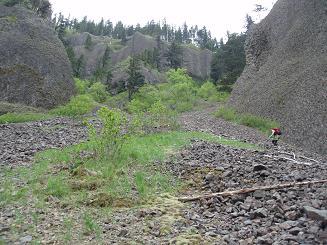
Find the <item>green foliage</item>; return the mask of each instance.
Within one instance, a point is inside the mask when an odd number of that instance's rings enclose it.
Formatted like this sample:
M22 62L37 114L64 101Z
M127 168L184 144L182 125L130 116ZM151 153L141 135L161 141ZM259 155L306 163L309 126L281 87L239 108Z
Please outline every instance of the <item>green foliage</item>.
M245 57L244 46L246 35L244 34L239 34L235 33L231 34L228 33L228 39L225 44L221 40L219 47L216 51L213 57L211 64L211 77L215 83L226 84L231 84L235 82L242 72L245 65Z
M183 50L180 44L174 41L173 41L169 47L167 52L166 54L167 60L169 63L170 68L172 68L177 69L181 67L183 62Z
M93 233L94 231L97 235L98 237L100 234L100 226L93 220L92 216L86 213L86 214L83 215L83 220L84 224L85 234L88 234L86 235Z
M220 117L228 121L232 121L243 125L258 129L264 133L269 133L271 129L272 128L279 127L279 126L278 122L265 118L249 114L240 114L236 112L237 111L231 108L223 107L222 107L214 114L218 117Z
M89 127L90 139L93 143L93 150L96 154L97 157L102 158L109 159L113 159L119 154L124 141L126 140L127 134L123 135L122 132L123 128L126 124L127 120L121 111L117 110L111 110L105 107L103 107L98 110L98 115L100 119L102 124L102 129L98 135L93 125L89 123L88 126Z
M86 80L83 80L78 78L74 78L76 90L77 90L77 94L85 94L87 93L89 88L91 84L90 81Z
M184 68L179 68L175 70L174 69L170 69L170 70L166 72L167 77L169 82L174 83L184 83L182 82L190 83L188 82L192 83L194 82L192 78L187 74L187 70Z
M123 110L123 109L127 108L128 103L129 103L128 99L128 95L127 91L123 92L122 92L114 96L109 97L106 103L109 107L116 108Z
M199 88L192 78L187 74L185 69L180 69L174 70L172 69L167 72L168 83L156 85L151 85L147 84L140 88L138 92L133 96L133 100L128 105L128 111L134 113L149 112L150 107L158 101L167 108L172 111L181 112L190 110L199 103L199 101L203 99L212 102L224 101L228 98L229 94L225 92L218 92L214 84L207 82Z
M205 82L200 88L199 87L198 94L201 98L208 99L211 97L213 97L216 93L216 86L212 83L209 81Z
M198 96L210 102L223 102L227 100L230 94L226 92L223 92L217 91L217 87L212 83L213 82L207 81L199 88L198 92Z
M64 182L62 177L60 176L53 176L48 179L47 187L46 190L47 194L52 196L59 197L63 197L68 194L70 190L69 189L68 185Z
M84 45L86 49L91 50L92 46L93 46L92 37L88 34L86 38L85 45Z
M101 103L105 102L109 95L107 91L106 92L106 87L103 83L97 82L96 81L89 89L89 93L95 101Z
M28 112L26 113L7 113L3 115L0 116L0 124L11 123L17 123L33 121L45 120L50 118L54 116L42 113L38 113Z
M132 98L132 96L139 88L141 86L144 84L144 77L141 72L141 70L140 61L138 57L134 56L130 59L129 67L127 72L129 76L127 80L127 87L129 102Z
M140 195L143 196L146 192L146 185L145 174L142 172L137 172L135 175L135 180L136 188Z
M53 109L48 112L51 114L61 116L80 116L91 112L93 108L95 108L97 104L92 98L91 96L86 94L81 94L83 95L78 95L71 98L71 100L67 104L63 106L59 106L58 108Z

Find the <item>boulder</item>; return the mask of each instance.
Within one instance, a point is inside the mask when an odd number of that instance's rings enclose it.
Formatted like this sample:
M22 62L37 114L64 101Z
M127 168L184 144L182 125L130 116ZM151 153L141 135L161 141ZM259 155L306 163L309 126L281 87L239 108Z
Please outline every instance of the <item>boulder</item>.
M72 77L72 69L62 42L58 38L52 25L48 20L38 17L31 11L21 6L7 7L0 4L0 101L23 104L35 107L52 108L67 101L74 93L74 85Z

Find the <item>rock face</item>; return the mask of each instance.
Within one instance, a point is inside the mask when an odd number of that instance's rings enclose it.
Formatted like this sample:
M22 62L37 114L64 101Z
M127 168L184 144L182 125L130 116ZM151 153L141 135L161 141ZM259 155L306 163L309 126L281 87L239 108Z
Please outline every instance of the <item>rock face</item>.
M137 31L134 35L128 38L126 45L123 46L115 40L105 36L104 37L96 36L86 33L80 33L70 36L67 41L72 46L77 59L83 56L85 64L83 74L84 77L91 77L94 73L104 54L107 46L110 46L112 51L111 55L111 65L114 67L113 72L113 77L112 82L116 83L127 77L126 70L127 66L126 59L133 54L140 54L147 50L152 50L157 46L157 42L154 38L142 34ZM210 76L210 65L212 58L212 52L208 50L193 49L183 45L183 66L188 70L189 74L195 77L204 79ZM144 67L143 70L143 74L148 82L153 83L161 81L165 78L163 75L154 70ZM167 62L163 54L168 50L168 43L162 41L161 46L161 62L162 70L168 70ZM88 49L85 46L86 40L88 35L90 35L92 42L92 47Z
M270 13L262 22L254 26L250 33L245 45L247 60L247 64L243 73L236 83L230 99L229 104L241 112L247 112L262 116L269 117L279 121L285 132L283 136L285 140L298 146L327 155L327 117L327 7L327 3L322 0L314 0L310 1L304 0L279 0Z
M0 100L12 103L19 103L38 107L51 108L59 104L66 102L74 92L74 85L72 75L71 66L64 48L61 42L57 37L54 30L47 21L34 15L31 11L19 6L11 7L0 6Z

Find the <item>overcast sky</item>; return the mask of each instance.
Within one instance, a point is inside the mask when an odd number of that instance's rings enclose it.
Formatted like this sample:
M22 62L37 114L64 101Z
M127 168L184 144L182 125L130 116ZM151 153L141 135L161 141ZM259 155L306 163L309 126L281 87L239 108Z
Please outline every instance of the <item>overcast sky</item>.
M267 14L277 0L196 0L162 0L158 1L150 0L49 0L52 4L54 13L62 12L65 16L69 15L81 20L84 16L88 16L88 19L98 21L103 17L105 20L109 19L114 23L120 20L126 25L135 25L139 22L142 26L152 19L157 22L166 18L167 23L171 25L180 26L185 22L190 26L196 24L201 28L205 25L211 32L213 37L219 39L226 36L227 31L240 33L244 31L245 17L247 13L251 15L256 22ZM255 4L260 4L269 10L260 14L254 12Z

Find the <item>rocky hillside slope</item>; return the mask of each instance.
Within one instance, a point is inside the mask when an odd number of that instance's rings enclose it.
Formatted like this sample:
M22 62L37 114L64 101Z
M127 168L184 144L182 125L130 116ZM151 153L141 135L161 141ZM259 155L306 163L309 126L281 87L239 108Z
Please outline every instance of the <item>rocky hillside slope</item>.
M71 66L66 53L64 47L47 20L38 17L31 11L19 6L11 7L0 6L0 100L15 103L19 103L39 107L51 108L68 100L74 92L74 86L72 76Z
M288 141L297 145L327 155L327 118L327 68L327 4L321 0L300 0L296 1L290 0L279 0L275 5L269 15L260 23L254 26L246 42L246 48L247 64L243 73L236 83L230 99L229 104L238 110L272 118L280 122L285 132L284 138Z
M111 65L114 67L113 72L113 83L118 82L125 78L126 72L121 69L122 65L127 58L133 54L140 54L147 50L152 50L157 46L157 42L154 38L142 34L137 31L134 35L128 38L126 45L122 45L118 40L114 40L108 37L102 37L96 36L86 33L79 33L71 35L68 39L68 42L73 48L76 58L80 57L83 55L85 62L84 70L82 76L89 77L93 75L105 52L107 45L112 49L111 58ZM212 52L208 50L202 50L185 46L183 46L183 64L190 74L195 77L204 78L208 77L210 73L210 65L212 57ZM146 79L150 82L157 82L162 80L163 76L157 72L145 67L143 69L143 73ZM162 54L160 62L163 70L168 69L166 59ZM92 40L92 47L88 49L85 46L86 40L88 35L90 35ZM161 47L161 53L163 54L167 51L169 43L162 42Z

